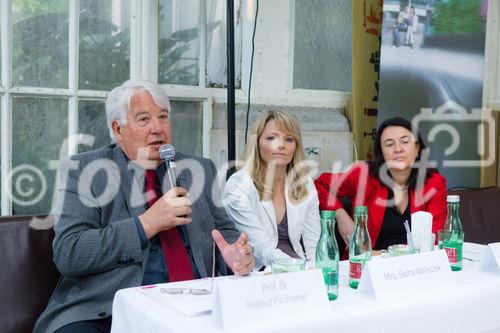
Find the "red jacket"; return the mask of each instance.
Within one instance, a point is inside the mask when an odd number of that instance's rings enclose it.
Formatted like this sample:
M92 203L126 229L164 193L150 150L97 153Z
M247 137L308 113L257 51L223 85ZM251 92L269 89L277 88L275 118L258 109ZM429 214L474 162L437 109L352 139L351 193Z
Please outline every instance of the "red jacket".
M376 245L382 225L386 207L386 203L388 196L388 188L376 177L369 174L368 169L368 164L361 162L352 166L348 172L335 174L331 173L322 173L315 182L318 194L320 206L320 210L335 210L343 207L339 199L346 196L352 200L353 205L364 205L368 207L368 229L371 239L373 248ZM433 216L432 233L442 230L446 219L446 179L436 171L427 178L423 187L423 191L410 191L410 212L425 211L430 212Z

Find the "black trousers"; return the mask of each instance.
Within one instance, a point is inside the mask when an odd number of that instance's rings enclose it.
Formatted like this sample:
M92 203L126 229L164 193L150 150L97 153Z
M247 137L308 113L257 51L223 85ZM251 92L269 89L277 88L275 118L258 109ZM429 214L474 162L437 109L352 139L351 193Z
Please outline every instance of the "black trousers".
M108 318L94 320L74 322L64 326L55 331L55 333L109 333L111 329L111 317L106 317Z

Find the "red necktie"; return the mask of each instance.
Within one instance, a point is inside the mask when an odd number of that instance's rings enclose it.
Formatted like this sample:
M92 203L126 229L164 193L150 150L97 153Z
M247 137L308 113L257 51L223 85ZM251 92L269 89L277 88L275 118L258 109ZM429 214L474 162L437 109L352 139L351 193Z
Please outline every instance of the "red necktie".
M169 276L169 282L189 280L193 279L192 269L188 255L182 239L176 227L174 227L164 231L160 232L159 236ZM146 180L146 196L150 208L159 198L159 194L157 193L156 180L157 176L155 170L146 170L145 176Z

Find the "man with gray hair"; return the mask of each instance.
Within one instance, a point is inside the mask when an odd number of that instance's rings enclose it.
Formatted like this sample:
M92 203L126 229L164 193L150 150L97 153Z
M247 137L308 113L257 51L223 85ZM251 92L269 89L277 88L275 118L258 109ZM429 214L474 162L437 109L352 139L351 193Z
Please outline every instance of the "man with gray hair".
M254 268L254 258L246 236L237 231L220 203L215 167L212 161L177 153L175 157L180 170L178 185L170 183L165 164L160 157L159 147L171 143L170 106L168 98L159 85L143 80L129 80L111 91L106 102L107 124L115 143L91 152L75 155L62 162L59 174L63 176L57 202L61 213L54 227L55 237L53 244L54 262L61 273L61 277L46 308L35 325L34 332L110 332L112 304L115 292L123 288L207 277L213 274L227 274L227 265L237 275L247 274ZM217 255L213 256L213 241L218 247Z

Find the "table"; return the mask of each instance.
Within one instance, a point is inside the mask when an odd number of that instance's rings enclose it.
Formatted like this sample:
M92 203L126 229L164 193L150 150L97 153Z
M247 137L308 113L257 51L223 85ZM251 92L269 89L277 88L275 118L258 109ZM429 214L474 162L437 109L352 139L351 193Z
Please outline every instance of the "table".
M336 301L330 302L332 312L330 316L311 322L303 322L298 318L294 318L290 327L278 327L270 325L259 326L259 332L403 332L500 332L500 271L483 272L478 269L478 262L464 260L464 270L452 273L458 285L457 290L445 290L441 292L385 302L378 302L355 290L348 287L348 269L347 262L340 262L339 297ZM192 317L188 317L160 304L154 299L142 293L139 287L120 290L116 293L113 308L113 318L112 333L141 332L223 332L222 324L209 314ZM464 248L464 254L470 246L466 244Z

